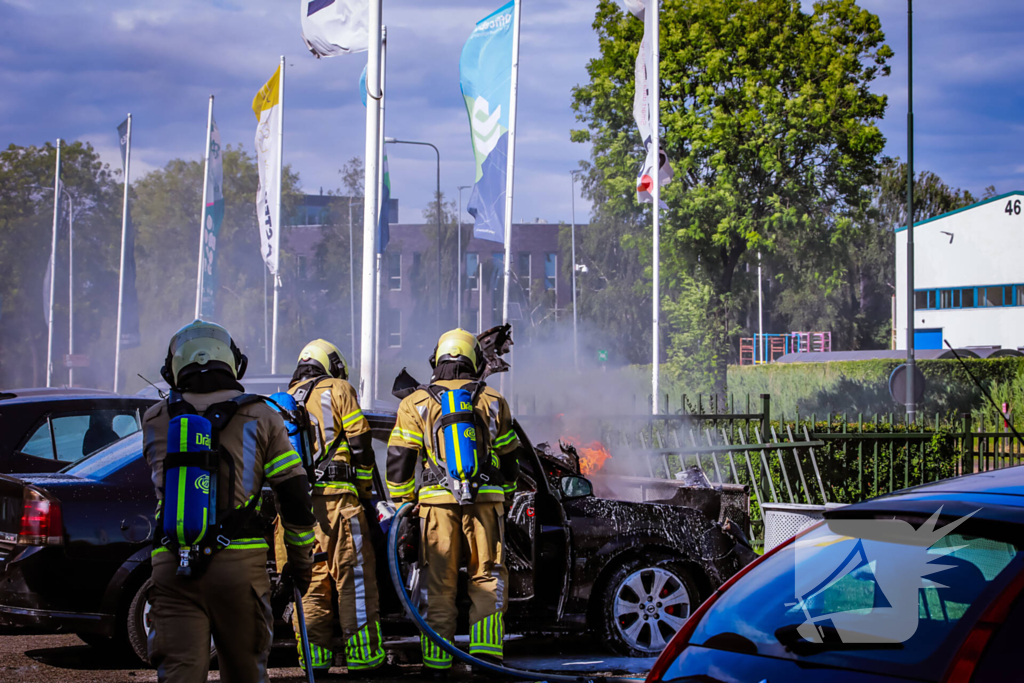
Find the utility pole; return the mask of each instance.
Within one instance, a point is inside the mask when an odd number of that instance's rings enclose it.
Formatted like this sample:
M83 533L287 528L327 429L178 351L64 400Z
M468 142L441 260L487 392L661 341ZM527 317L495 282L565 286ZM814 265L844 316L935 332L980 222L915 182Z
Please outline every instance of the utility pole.
M579 371L578 347L578 321L577 298L577 279L576 246L575 231L576 227L575 220L575 188L574 184L577 171L570 172L572 192L571 201L571 239L572 273L572 294L573 316L573 341L574 363L576 370Z

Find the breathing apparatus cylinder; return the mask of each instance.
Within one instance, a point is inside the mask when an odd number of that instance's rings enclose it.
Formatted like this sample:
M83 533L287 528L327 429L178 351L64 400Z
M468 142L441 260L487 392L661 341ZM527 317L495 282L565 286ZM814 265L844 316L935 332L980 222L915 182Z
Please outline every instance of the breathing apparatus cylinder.
M173 539L178 546L179 560L178 575L190 576L192 572L190 564L194 547L202 541L208 529L216 525L216 458L211 450L212 428L210 421L199 415L181 415L170 420L168 432L168 454L165 463L165 478L163 520L163 532L166 538Z
M471 503L475 498L477 483L474 479L478 473L479 455L474 412L471 393L463 388L444 392L441 402L441 427L444 461L452 492L462 504Z
M304 407L297 402L294 396L285 392L278 392L269 396L269 405L281 414L293 449L299 454L305 467L309 468L313 466L313 454L314 448L310 436L309 419Z

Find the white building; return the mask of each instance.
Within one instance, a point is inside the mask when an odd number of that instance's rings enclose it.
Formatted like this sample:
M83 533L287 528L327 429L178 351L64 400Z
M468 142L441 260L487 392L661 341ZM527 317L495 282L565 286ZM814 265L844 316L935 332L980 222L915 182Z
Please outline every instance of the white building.
M921 349L943 349L945 339L955 348L978 346L1024 347L1024 192L1011 192L915 224L915 347ZM907 338L906 313L907 231L902 227L896 231L896 312L897 348L905 349Z

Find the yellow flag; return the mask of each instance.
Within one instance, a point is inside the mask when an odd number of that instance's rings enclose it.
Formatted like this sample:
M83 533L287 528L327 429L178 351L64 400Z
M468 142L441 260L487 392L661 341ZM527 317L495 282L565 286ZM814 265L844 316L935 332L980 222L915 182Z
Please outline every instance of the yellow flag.
M280 92L281 66L258 92L253 101L253 110L258 121L255 140L259 178L257 197L257 215L259 224L262 255L271 274L276 274L278 270L280 231L279 226L281 167L280 155L282 130L282 110Z

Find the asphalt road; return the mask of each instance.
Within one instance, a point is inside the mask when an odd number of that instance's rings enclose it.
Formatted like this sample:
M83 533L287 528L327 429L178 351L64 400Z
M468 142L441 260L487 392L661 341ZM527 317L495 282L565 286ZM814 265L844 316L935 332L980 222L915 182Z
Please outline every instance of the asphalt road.
M83 683L143 683L157 680L155 670L140 668L138 663L125 659L120 660L93 649L73 635L0 635L0 681L16 681L20 683L64 682ZM574 673L632 675L641 680L655 660L608 657L587 638L560 638L536 636L512 640L505 647L509 664L521 668L566 674ZM395 667L393 675L386 678L409 683L428 680L419 664L401 663L416 660L417 642L412 638L385 643ZM270 656L270 678L275 681L305 683L306 678L298 667L294 647L277 647ZM448 681L477 683L493 680L490 676L473 674L468 668L456 665ZM371 679L346 676L345 668L337 667L331 670L332 678L359 683ZM213 669L208 680L220 680L218 672Z

